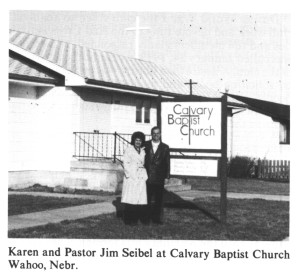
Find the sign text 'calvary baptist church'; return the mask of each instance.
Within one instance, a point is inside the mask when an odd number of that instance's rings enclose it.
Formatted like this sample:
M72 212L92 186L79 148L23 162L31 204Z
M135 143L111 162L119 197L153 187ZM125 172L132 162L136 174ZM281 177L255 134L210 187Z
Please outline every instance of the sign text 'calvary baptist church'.
M161 108L162 113L161 115L162 137L164 141L170 141L170 149L204 149L221 150L221 102L200 102L161 102L162 107Z

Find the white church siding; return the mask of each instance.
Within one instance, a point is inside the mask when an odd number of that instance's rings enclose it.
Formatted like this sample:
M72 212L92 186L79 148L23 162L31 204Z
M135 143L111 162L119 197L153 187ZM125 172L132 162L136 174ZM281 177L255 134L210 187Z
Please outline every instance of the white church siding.
M150 134L151 128L155 126L157 123L156 98L132 95L115 94L113 103L112 108L112 115L111 128L119 133L126 133L131 134L136 131L140 131L146 134ZM150 106L150 122L145 124L144 120L144 105ZM142 105L142 122L136 122L136 108L138 104Z
M111 108L112 94L104 92L98 89L84 89L74 88L75 93L79 98L79 115L80 115L78 128L74 131L81 132L94 132L94 130L105 133L111 131L110 128Z
M42 162L39 166L41 170L69 171L70 167L69 160L71 159L73 152L73 136L72 132L78 127L77 121L79 118L78 113L79 111L76 106L77 101L77 96L71 89L63 87L56 87L48 91L44 91L39 94L39 100L40 110L39 114L40 122L40 138L43 143L39 153L43 156L39 157Z
M113 132L130 134L136 131L141 131L149 135L151 128L156 125L157 121L156 102L156 97L148 97L137 95L114 92L108 92L98 89L89 89L85 88L81 89L76 88L74 90L80 98L80 102L79 106L80 112L80 123L79 128L75 131L82 132L94 132L94 130L98 131L101 133L115 133ZM136 106L139 100L140 101L150 105L150 123L136 122ZM141 112L144 113L144 107Z
M231 136L232 142L232 157L237 155L263 159L280 160L290 160L289 145L279 143L279 127L280 123L273 121L271 117L249 110L233 115L233 136Z
M38 112L37 99L37 91L36 87L30 86L24 86L17 84L9 84L9 105L8 109L9 113L8 117L9 149L9 170L31 170L35 169L38 160L37 153L35 150L36 145L38 142L37 128L38 124L37 110Z
M69 171L70 167L70 161L73 150L73 137L72 132L78 128L78 122L77 95L70 89L63 87L46 87L28 86L11 83L9 87L9 144L10 152L9 171L38 170L61 171Z
M229 159L232 155L233 143L233 118L230 116L228 116L227 119L227 156Z

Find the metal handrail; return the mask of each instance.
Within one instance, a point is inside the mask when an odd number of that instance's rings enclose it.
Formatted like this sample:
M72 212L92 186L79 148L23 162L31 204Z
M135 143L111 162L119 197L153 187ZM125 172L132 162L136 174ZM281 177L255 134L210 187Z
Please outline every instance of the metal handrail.
M88 142L84 139L79 136L78 137L78 138L90 147L94 151L98 153L102 156L104 155L96 149ZM74 132L75 135L79 134L77 133L87 134L87 132ZM82 157L89 157L87 156L79 156ZM90 133L88 134L92 134L94 133Z
M126 145L130 143L128 139L123 136L129 137L133 134L124 134L115 132L113 133L88 132L73 132L75 138L74 145L75 145L74 149L74 153L73 157L78 158L87 158L94 159L98 158L102 159L112 159L114 163L117 161L122 162L121 157L123 155Z
M113 160L114 164L117 160L122 163L121 157L123 156L126 144L130 144L130 141L123 136L127 136L131 137L133 134L126 134L114 132L114 133L87 132L73 132L75 138L74 145L75 143L74 153L73 157L78 158L101 159L106 159ZM151 135L146 135L144 136L148 137ZM185 155L184 154L180 152L181 155ZM85 135L87 138L86 140Z
M124 141L128 143L130 143L130 142L120 135L131 135L129 134L121 134L115 133L118 138L123 140Z

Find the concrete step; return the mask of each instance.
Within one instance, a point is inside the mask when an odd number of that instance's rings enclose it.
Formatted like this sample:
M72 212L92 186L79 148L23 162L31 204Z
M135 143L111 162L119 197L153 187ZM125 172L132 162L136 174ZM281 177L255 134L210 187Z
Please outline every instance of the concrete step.
M123 174L124 176L123 168L120 163L114 163L110 160L80 160L78 161L71 161L69 177L68 175L64 180L64 185L68 187L74 188L91 189L107 191L118 191L120 186L123 181Z
M85 170L90 171L98 170L113 171L123 171L123 168L119 162L115 163L114 163L110 160L97 160L91 161L87 160L89 161L71 161L70 167L70 171L74 172L77 171L81 171Z
M88 181L87 179L71 177L68 177L64 179L64 185L67 187L80 189L84 189L88 188Z

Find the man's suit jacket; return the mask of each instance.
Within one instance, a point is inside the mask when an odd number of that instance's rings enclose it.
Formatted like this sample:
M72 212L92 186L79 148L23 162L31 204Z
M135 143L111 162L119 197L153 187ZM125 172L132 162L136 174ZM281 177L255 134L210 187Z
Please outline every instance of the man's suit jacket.
M151 140L145 143L145 154L146 152L145 161L145 166L147 170L148 176L147 184L148 183L150 183L164 185L164 180L165 178L169 178L170 172L170 158L169 147L167 144L160 142L160 143L156 152L155 154L153 151L152 144Z

